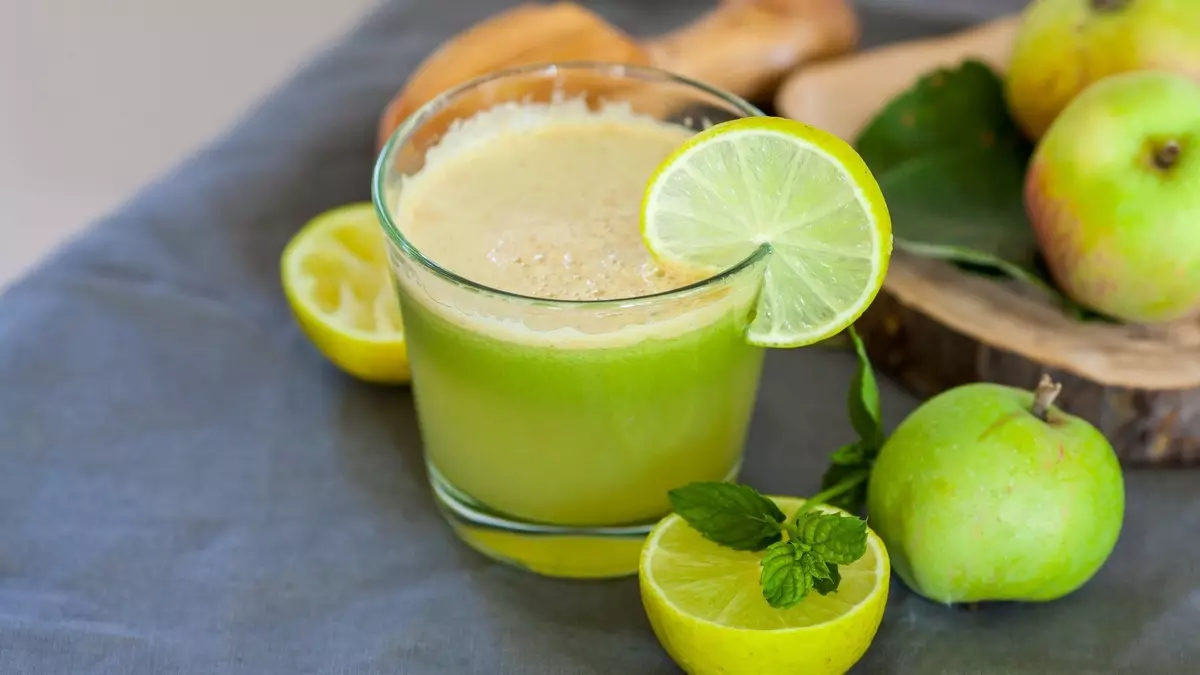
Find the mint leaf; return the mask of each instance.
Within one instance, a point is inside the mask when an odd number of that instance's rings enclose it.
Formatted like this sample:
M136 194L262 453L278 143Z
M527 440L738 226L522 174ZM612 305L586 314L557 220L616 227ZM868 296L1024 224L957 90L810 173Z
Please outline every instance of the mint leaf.
M852 379L848 400L848 410L852 426L859 435L860 439L876 449L882 445L884 435L882 430L880 397L877 383L863 342L852 326L847 332L854 346L859 362L859 367Z
M828 576L824 578L815 578L813 588L822 595L827 595L838 590L841 578L837 565L830 563L826 563L826 567L828 572Z
M853 513L859 512L865 504L871 468L871 460L866 460L860 464L846 465L834 463L828 468L822 478L820 495L824 495L822 502Z
M824 595L836 591L840 583L840 573L835 564L825 561L820 554L813 550L805 550L802 544L790 540L776 543L769 547L761 563L762 569L760 579L764 596L770 606L780 609L788 609L800 603L812 588Z
M865 519L833 513L822 513L810 511L798 515L796 525L799 535L799 542L825 562L842 565L850 564L865 555L867 540Z
M806 555L796 547L795 542L789 541L781 541L769 546L761 562L760 581L764 597L770 606L780 609L789 609L800 603L813 586L813 578L811 574L812 563L803 561Z
M859 435L860 441L840 447L831 455L831 465L822 477L821 490L806 506L826 503L851 512L859 512L865 504L870 470L885 440L878 386L865 345L852 326L847 332L854 346L858 362L858 368L851 382L847 406L851 424Z
M840 447L831 454L830 458L831 464L835 465L853 467L858 466L868 461L873 458L875 454L875 450L873 445L859 441L859 442L848 444Z
M805 573L812 581L814 586L817 581L828 580L832 577L829 571L831 564L824 561L819 554L811 551L805 551L800 558L800 563ZM802 549L802 545L796 547Z
M695 482L670 491L669 497L673 510L706 538L720 545L739 550L757 551L781 540L783 524L787 517L773 502L749 486L725 482Z

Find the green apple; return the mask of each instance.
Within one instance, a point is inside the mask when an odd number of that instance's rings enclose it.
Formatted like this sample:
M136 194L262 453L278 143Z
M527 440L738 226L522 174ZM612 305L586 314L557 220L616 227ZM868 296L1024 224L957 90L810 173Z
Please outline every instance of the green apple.
M1075 301L1114 318L1134 323L1159 323L1200 313L1200 84L1179 75L1165 72L1141 71L1108 77L1089 87L1066 108L1037 146L1026 177L1025 205L1049 271L1060 288Z
M1045 377L1036 393L991 383L966 384L931 398L911 414L885 443L872 470L868 491L868 521L887 546L894 569L912 590L934 601L949 604L997 600L1046 601L1061 597L1080 587L1099 570L1118 540L1124 513L1124 489L1121 469L1109 442L1089 423L1050 405L1059 388Z
M1025 9L1017 32L1006 78L1006 95L1014 117L1032 139L1038 139L1073 98L1093 82L1109 75L1136 70L1155 69L1175 71L1200 79L1200 3L1195 0L1035 0Z

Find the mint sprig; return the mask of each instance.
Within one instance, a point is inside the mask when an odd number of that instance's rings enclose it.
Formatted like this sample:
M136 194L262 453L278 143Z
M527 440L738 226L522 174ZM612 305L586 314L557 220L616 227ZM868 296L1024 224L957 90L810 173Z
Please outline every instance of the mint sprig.
M796 606L813 590L824 596L837 591L841 578L839 566L854 563L866 553L867 529L865 519L817 509L823 503L857 513L864 507L871 468L884 441L878 385L863 342L852 327L847 331L854 345L859 364L848 395L848 414L859 440L837 449L831 456L831 465L822 478L822 491L804 503L790 522L774 502L749 486L726 482L695 482L669 492L672 509L704 537L720 545L742 551L766 551L761 561L760 583L764 597L771 607L786 609Z
M878 386L863 342L854 329L850 328L847 332L853 343L858 361L858 370L852 380L847 402L848 412L852 425L859 436L859 441L838 448L830 457L831 464L822 477L821 490L815 498L853 513L861 512L865 505L868 485L871 469L885 438L881 418L881 407Z
M760 581L764 598L774 608L787 609L798 604L814 589L823 595L836 591L841 580L837 566L853 563L866 552L866 522L853 516L814 511L808 502L792 521L769 499L746 485L722 482L698 482L673 490L669 494L673 509L692 527L707 539L726 547L747 551L767 551L761 562Z

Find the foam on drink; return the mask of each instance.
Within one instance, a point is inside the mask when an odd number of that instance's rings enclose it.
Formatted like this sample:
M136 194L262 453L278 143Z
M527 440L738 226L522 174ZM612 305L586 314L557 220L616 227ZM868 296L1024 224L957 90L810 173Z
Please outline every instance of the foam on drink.
M454 126L427 155L424 168L406 180L396 207L397 224L415 248L442 267L485 286L522 295L559 300L597 300L639 297L678 288L707 278L713 271L658 265L645 248L639 232L640 203L644 188L656 167L694 131L635 114L626 106L615 105L592 111L579 100L548 104L502 104Z

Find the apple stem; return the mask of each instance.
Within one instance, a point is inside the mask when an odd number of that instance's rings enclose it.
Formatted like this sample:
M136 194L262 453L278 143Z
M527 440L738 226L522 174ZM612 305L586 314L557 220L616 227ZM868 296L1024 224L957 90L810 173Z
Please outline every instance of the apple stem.
M1043 374L1035 392L1034 402L1031 411L1033 415L1043 421L1047 421L1047 413L1054 401L1061 391L1062 387L1061 383L1056 382L1047 374Z
M1164 171L1171 169L1177 162L1181 153L1181 148L1178 142L1174 140L1168 140L1156 152L1154 158L1154 162L1157 168Z
M1093 10L1099 12L1118 10L1125 6L1131 0L1091 0L1091 5Z

